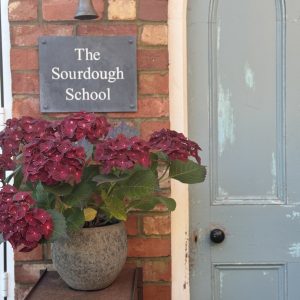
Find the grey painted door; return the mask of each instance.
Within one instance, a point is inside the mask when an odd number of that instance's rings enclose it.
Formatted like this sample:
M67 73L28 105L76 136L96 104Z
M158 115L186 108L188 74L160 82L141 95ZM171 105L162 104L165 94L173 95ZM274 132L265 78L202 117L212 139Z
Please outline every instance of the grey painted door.
M191 300L300 300L300 0L189 0L188 9L188 71L189 93L189 136L200 143L203 149L203 163L208 166L209 175L205 183L190 188L190 264ZM209 235L213 228L222 229L226 235L224 242L218 245L210 241Z

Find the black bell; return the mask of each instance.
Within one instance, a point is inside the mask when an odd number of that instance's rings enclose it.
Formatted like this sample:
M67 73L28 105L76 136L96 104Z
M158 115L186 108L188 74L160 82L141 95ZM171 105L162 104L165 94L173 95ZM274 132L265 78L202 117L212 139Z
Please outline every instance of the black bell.
M80 20L90 20L98 18L98 16L91 0L79 0L79 2L77 12L74 18Z

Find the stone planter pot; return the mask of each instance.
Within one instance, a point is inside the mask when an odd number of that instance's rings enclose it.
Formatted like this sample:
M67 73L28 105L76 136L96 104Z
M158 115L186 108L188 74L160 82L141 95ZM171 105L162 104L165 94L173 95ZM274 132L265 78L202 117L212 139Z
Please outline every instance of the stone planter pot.
M71 288L78 290L96 290L103 289L111 284L116 278L122 269L125 263L127 255L127 236L124 223L119 223L102 227L90 228L84 228L79 231L69 234L69 238L57 241L52 244L52 257L54 266L61 277Z

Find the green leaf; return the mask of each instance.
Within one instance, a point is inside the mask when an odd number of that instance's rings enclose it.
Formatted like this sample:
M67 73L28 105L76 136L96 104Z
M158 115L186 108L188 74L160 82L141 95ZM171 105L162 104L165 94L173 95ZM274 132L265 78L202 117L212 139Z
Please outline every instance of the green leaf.
M198 164L190 160L184 161L176 160L171 162L169 174L170 177L175 179L181 182L190 184L203 182L205 180L206 174L206 167Z
M40 208L47 209L45 210L54 208L55 203L55 195L51 193L49 193L45 190L43 185L39 182L34 189L32 194L33 198L37 201L37 206Z
M159 160L166 161L170 160L168 159L168 155L161 151L157 152L156 153L156 154Z
M113 217L119 220L124 221L127 219L127 215L125 205L122 199L115 197L111 197L109 198L104 200L104 206L102 206L102 209L112 217Z
M139 209L145 211L149 211L153 209L159 203L158 199L152 198L148 199L135 200L131 202L127 210L128 211L132 210L133 209Z
M13 185L18 189L19 189L23 181L23 172L21 167L16 169L18 170L17 171L14 177L14 183Z
M28 182L24 183L24 182L20 185L19 190L22 191L30 191L34 190L34 185L30 182Z
M82 228L85 222L85 219L83 211L79 208L77 208L73 207L64 211L64 213L63 213L66 219L66 222L68 230L76 230Z
M53 209L55 208L56 200L56 196L53 194L48 194L47 205L48 208L44 208L46 209L51 208L49 209Z
M96 176L91 179L95 182L97 182L97 185L104 183L111 183L116 182L123 181L129 178L131 176L127 174L125 174L120 176L116 176L112 174L107 175L103 175L101 174Z
M89 180L95 176L99 173L99 166L94 165L90 165L92 166L85 167L83 171L82 177L82 181L86 181Z
M95 189L96 185L95 183L89 182L81 182L81 183L75 186L71 194L68 195L64 197L63 202L67 204L72 206L77 204L83 201L89 200Z
M52 235L50 240L51 242L57 240L61 238L65 238L67 237L66 226L66 222L65 218L62 214L57 211L53 209L49 210L46 211L51 215L53 222L54 226Z
M150 154L151 164L151 168L152 172L157 172L158 162L158 155L156 153L152 153Z
M165 197L161 196L156 196L158 197L153 197L162 204L165 205L169 212L170 211L174 211L176 207L176 201L172 198Z
M140 209L144 211L149 211L153 209L156 205L161 203L162 204L166 206L169 211L171 211L175 210L176 206L176 203L174 199L161 196L153 196L155 197L151 197L139 200L132 201L129 206L129 209L127 210L131 210L132 208L136 209Z
M13 170L13 171L6 179L5 177L4 183L7 184L8 184L15 175L21 170L22 166L20 165L19 164L15 170Z
M44 185L44 189L48 192L52 193L58 196L65 196L71 193L73 189L74 188L70 185L66 183L59 183L61 184L50 186Z
M0 233L0 245L5 241L3 237L3 234Z
M146 196L152 194L158 186L157 179L154 174L151 170L139 170L135 172L126 180L115 187L114 192L120 198L126 197L133 198L137 198Z
M47 198L47 194L48 194L45 190L42 184L40 183L42 182L38 182L38 183L33 191L32 195L35 200L39 202L45 200L43 199Z

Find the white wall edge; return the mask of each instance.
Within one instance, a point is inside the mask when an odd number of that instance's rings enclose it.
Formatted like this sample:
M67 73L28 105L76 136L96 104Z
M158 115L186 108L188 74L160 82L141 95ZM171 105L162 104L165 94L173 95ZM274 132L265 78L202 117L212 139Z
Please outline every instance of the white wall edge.
M187 71L186 24L187 0L169 0L168 7L168 36L169 58L169 83L170 115L171 129L181 132L187 135L188 130L187 95ZM171 238L172 260L172 300L190 300L189 275L189 203L188 186L175 181L171 181L172 197L176 200L177 204L176 210L172 213L171 224Z
M1 16L2 24L2 32L3 54L3 78L4 86L5 106L6 115L5 113L6 120L7 119L12 117L12 83L11 78L10 55L10 50L11 46L10 41L10 32L8 16L8 4L9 0L1 0L2 4Z
M3 77L4 97L4 101L5 105L4 109L5 113L5 120L12 117L12 83L11 78L10 55L10 32L8 16L8 6L9 0L1 0L1 15L2 37L3 64ZM15 292L14 294L15 287L14 264L14 253L11 244L7 243L8 281L8 300L15 300Z

